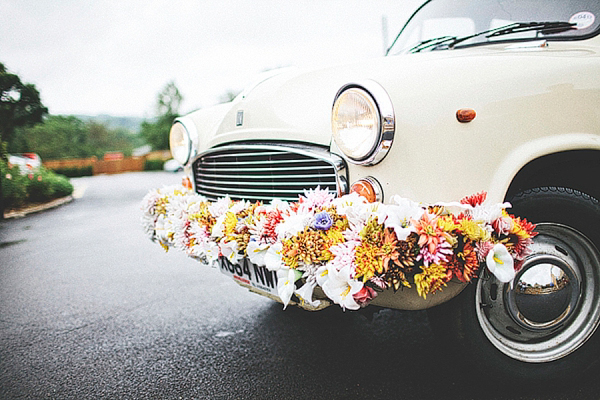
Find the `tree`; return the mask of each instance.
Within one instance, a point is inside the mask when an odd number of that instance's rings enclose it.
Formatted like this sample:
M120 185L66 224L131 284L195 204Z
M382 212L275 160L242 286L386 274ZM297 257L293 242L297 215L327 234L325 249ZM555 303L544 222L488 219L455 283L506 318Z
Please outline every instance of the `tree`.
M153 121L144 121L141 125L141 129L140 134L152 148L154 150L164 150L169 149L169 132L174 119L178 117L179 110L183 97L173 82L168 82L157 97L157 107L158 117Z
M10 140L15 128L23 126L33 125L42 121L43 117L48 113L48 109L41 104L40 94L33 84L23 83L17 75L8 73L4 65L0 62L0 140L6 142Z
M8 147L11 152L36 152L44 159L57 159L73 157L80 158L94 156L101 158L106 151L121 151L126 154L130 154L134 146L135 137L122 128L110 128L106 124L94 121L85 122L74 116L51 115L46 117L43 123L30 127L17 128Z

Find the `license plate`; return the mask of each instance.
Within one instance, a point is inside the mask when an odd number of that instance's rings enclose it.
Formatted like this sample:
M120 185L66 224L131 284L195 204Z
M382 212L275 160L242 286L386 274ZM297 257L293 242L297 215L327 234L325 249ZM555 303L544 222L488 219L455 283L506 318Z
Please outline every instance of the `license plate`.
M260 291L268 293L272 295L278 296L277 291L277 274L273 271L269 271L266 267L255 265L246 258L242 259L239 264L232 264L226 257L219 257L219 269L226 275L230 276L236 281L245 285L250 286Z

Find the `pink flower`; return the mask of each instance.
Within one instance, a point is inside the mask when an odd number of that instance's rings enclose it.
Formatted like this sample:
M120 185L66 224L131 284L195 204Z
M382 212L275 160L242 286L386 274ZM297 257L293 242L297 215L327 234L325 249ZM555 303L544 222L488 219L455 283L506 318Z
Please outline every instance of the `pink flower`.
M37 179L40 183L42 181L42 177L40 174L37 178Z
M492 226L494 230L495 231L499 234L502 235L508 235L510 232L513 226L513 222L511 218L509 217L501 217L496 219L492 222Z
M480 263L482 263L485 261L487 256L489 252L493 249L494 245L492 242L479 242L475 245L475 249L477 256L477 258Z
M364 307L373 299L377 296L377 292L373 289L367 286L363 286L363 288L359 291L353 295L353 298L356 303L362 307Z
M421 260L422 258L424 266L428 266L431 264L440 264L449 260L448 257L453 253L451 244L441 237L440 239L435 247L433 252L431 252L431 246L425 246L421 247L417 260Z

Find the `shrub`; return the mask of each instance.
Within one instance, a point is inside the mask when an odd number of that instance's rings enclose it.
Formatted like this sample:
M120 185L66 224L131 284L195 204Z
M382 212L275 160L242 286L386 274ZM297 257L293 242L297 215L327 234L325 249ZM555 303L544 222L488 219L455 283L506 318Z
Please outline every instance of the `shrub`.
M146 160L144 166L144 170L147 171L163 170L164 161L158 159L156 160Z
M64 197L72 194L73 190L73 186L65 176L59 175L42 167L37 171L22 175L17 165L9 169L5 162L0 162L0 166L2 181L2 195L4 200L4 204L7 209L20 207L29 202L45 202L60 197Z
M56 198L68 196L72 194L74 189L73 185L70 182L65 176L59 175L54 176L52 185L54 189L54 195Z
M2 179L1 186L2 196L4 201L4 205L7 209L21 206L26 202L27 194L27 181L26 177L20 174L19 166L15 166L9 169L7 163L0 160L0 179Z
M85 167L74 167L54 168L53 171L54 173L68 177L72 177L93 176L93 166L87 166Z

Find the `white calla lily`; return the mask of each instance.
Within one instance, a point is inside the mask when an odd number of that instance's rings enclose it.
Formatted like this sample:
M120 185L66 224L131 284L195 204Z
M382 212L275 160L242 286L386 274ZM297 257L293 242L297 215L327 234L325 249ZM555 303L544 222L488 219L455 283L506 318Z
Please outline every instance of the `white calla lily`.
M278 295L282 301L285 309L289 303L292 296L295 290L295 282L299 276L296 270L292 269L282 268L277 271L277 279L278 277L277 287Z
M510 282L514 279L515 275L514 264L513 258L506 247L502 244L498 242L488 254L486 258L486 263L489 270L498 280L505 283Z

